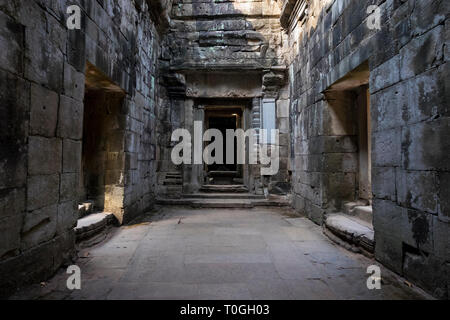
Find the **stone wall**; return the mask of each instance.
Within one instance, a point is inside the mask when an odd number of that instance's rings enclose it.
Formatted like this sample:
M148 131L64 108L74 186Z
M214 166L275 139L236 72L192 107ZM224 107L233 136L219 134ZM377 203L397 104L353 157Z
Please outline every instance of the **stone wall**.
M353 198L344 190L353 190L355 182L354 136L351 132L343 130L342 121L349 113L344 109L337 112L333 105L338 99L340 107L351 108L348 92L333 90L333 85L350 80L354 88L368 83L370 92L372 139L372 176L374 225L376 241L376 258L387 266L440 297L448 297L448 282L450 253L449 242L449 219L448 194L450 125L448 99L449 48L448 43L448 1L420 0L395 0L379 1L359 0L295 1L285 0L283 8L282 21L289 34L289 46L293 50L286 58L290 66L291 115L295 124L291 133L295 140L295 154L291 155L295 162L294 183L294 204L297 210L307 213L316 223L322 223L324 213L342 210L342 200ZM371 28L371 13L367 11L368 5L378 5L381 11L381 29ZM367 81L361 80L356 75L365 63L370 74ZM306 6L306 10L293 10L294 6L301 3Z
M125 93L124 101L117 116L112 123L122 132L122 138L116 142L123 147L109 160L123 163L117 198L120 203L115 214L121 223L152 207L154 197L156 141L155 130L158 104L164 93L158 82L158 60L160 53L160 34L164 29L164 6L152 0L152 12L145 1L7 1L1 0L0 6L0 95L0 192L0 296L24 283L43 280L74 256L74 228L77 217L77 188L80 178L83 130L83 105L87 63L92 64L103 76ZM82 30L66 29L67 7L77 3L82 9ZM158 16L158 25L151 20Z
M280 173L264 182L266 187L276 191L290 186L292 169L293 206L321 225L325 213L340 211L344 202L358 198L358 152L354 109L368 85L370 95L372 150L372 189L377 260L440 297L448 297L450 188L449 148L450 134L448 95L448 1L430 0L144 0L126 1L43 0L14 1L0 0L0 126L0 297L22 284L43 280L75 257L73 228L76 223L82 156L85 91L120 92L120 101L107 121L117 139L104 140L117 143L105 153L110 205L120 222L126 222L152 207L156 193L168 191L155 185L169 173L182 170L170 162L171 132L180 126L190 129L194 120L202 120L204 99L244 101L249 105L246 122L248 127L260 128L263 104L276 104L276 125L280 132ZM66 27L67 5L76 4L82 8L82 29L69 31ZM372 13L367 11L368 5L378 5L381 11L381 29L369 28ZM185 184L201 174L196 168L183 174ZM248 179L255 186L262 183L255 167ZM96 96L107 113L108 98Z

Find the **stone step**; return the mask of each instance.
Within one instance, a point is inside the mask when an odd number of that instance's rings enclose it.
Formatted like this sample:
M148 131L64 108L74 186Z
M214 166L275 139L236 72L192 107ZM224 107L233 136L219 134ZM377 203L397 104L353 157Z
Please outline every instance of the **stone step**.
M196 208L249 208L267 206L275 206L280 207L285 206L289 206L289 202L285 199L283 200L275 199L277 200L257 199L219 199L215 198L209 199L187 198L181 199L158 199L156 204L163 205L171 205L188 206Z
M181 174L166 174L165 177L168 178L176 178L181 179Z
M165 179L164 181L164 185L182 185L182 179Z
M259 206L278 207L283 207L290 206L290 202L286 199L263 199L265 200L259 199L261 200L253 200L252 202L254 206Z
M94 213L86 216L78 220L77 225L74 229L75 230L76 240L78 242L91 238L103 232L109 224L114 224L116 217L111 213L101 212L99 213Z
M358 201L349 202L345 203L343 207L344 207L343 209L345 214L352 215L354 208L360 206L368 206L369 204L370 203L366 200L356 200Z
M354 208L352 215L360 219L369 223L372 223L373 219L373 211L372 206L358 206Z
M372 223L373 217L372 207L367 200L358 200L358 201L346 203L344 205L344 213L348 215L356 217L360 219L369 223Z
M181 199L158 199L157 204L163 205L167 205L190 206L196 208L252 208L253 206L251 201L247 199L209 199L187 198Z
M170 186L166 186L166 190L169 192L181 192L183 188L182 185L168 185Z
M212 171L208 172L208 177L235 177L237 175L237 171Z
M196 193L194 194L183 194L182 196L183 198L200 199L265 199L263 195L257 195L249 193Z
M361 252L370 256L374 253L374 248L375 244L374 239L374 230L372 224L359 218L341 213L335 214L328 214L325 219L324 226L324 232L334 241L355 252Z
M249 191L247 187L243 185L205 185L201 187L200 191L204 192L221 193L248 193Z
M206 200L199 200L193 201L190 205L191 207L196 208L253 208L254 206L251 200L245 199L210 199Z
M181 176L181 173L179 172L160 172L158 173L163 174L167 176Z
M165 176L164 180L178 179L182 179L181 176Z

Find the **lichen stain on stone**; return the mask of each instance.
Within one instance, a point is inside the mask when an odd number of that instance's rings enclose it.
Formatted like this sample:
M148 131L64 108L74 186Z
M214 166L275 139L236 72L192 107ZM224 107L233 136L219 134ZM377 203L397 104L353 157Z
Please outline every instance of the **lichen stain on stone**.
M419 74L423 72L425 67L429 63L431 63L433 59L435 59L433 52L435 51L431 50L434 48L431 36L425 40L423 44L418 50L414 58L411 63L411 68L414 72L415 74Z
M440 148L435 148L435 146L444 146L444 140L445 136L441 133L438 127L425 126L423 130L422 136L423 138L422 143L423 147L422 147L425 152L423 154L423 159L425 164L430 167L434 167L440 164L441 160L439 159L444 159L443 150Z
M404 154L403 160L403 164L405 168L408 168L409 166L409 149L411 145L412 141L411 140L411 135L409 131L410 130L406 130L404 138L402 140L402 146L401 144L403 154Z
M409 210L408 211L408 219L409 221L412 225L412 229L413 237L416 242L417 246L419 247L427 242L429 235L430 229L428 221L425 215L417 211Z

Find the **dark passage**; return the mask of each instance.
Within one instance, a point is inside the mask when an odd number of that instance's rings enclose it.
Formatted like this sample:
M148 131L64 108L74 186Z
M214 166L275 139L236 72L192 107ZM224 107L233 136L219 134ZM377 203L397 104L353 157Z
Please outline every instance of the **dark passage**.
M116 213L121 212L123 205L123 188L125 183L124 172L124 139L126 118L121 113L124 97L124 93L96 69L88 64L84 102L83 137L82 160L82 168L80 180L79 200L81 203L87 200L92 202L97 210L105 210Z
M239 179L242 175L240 165L237 164L237 143L235 138L234 145L234 160L232 164L227 164L226 132L230 129L234 130L241 128L242 110L237 108L227 108L225 109L215 108L206 111L205 116L206 117L207 129L216 129L221 132L224 140L223 149L223 163L216 163L207 166L208 179L211 184L235 184L237 179ZM213 156L215 156L215 151L213 151Z

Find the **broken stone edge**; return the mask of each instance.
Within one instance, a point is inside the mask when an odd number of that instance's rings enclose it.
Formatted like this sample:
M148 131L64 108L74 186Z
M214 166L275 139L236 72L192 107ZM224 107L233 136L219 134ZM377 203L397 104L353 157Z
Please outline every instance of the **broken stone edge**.
M348 250L356 253L360 253L369 258L374 258L375 248L375 241L362 234L355 233L350 227L349 229L341 228L337 228L331 223L329 221L330 216L326 216L323 226L323 232L329 239Z

